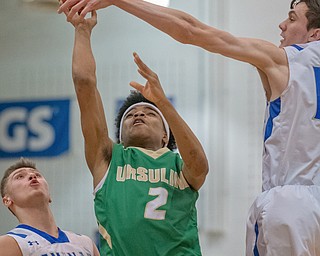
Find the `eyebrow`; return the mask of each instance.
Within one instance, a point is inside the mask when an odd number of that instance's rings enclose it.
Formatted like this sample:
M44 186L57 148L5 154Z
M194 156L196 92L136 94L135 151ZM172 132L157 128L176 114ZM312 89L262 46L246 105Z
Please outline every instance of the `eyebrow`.
M36 169L35 169L27 167L24 168L25 167L19 168L21 170L17 171L16 170L9 175L12 175L12 178L16 176L16 175L21 173L22 172L27 172L27 170L28 168L32 170L33 173L37 173L42 174Z
M294 10L290 10L288 14L288 16L293 15L297 16L297 14Z
M148 106L143 106L145 110L146 109L151 110L157 114L159 115L157 111L154 109ZM126 115L126 116L134 110L136 110L136 107L133 107Z
M23 172L26 172L26 169L22 169L18 171L13 171L15 172L11 173L11 177L13 178L17 175Z

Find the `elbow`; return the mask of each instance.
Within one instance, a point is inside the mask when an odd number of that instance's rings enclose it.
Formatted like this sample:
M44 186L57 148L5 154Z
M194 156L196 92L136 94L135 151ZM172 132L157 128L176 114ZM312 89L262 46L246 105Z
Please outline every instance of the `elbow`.
M73 73L72 77L73 79L74 84L77 90L84 87L96 86L96 78L95 76L82 74Z
M198 178L200 182L201 186L202 186L205 181L206 178L209 172L209 164L205 156L203 160L203 161L200 167L199 166L200 174Z
M201 188L204 183L209 172L209 165L208 160L205 154L203 152L203 155L199 157L198 156L197 170L198 170L197 173L198 174L196 178L197 182L195 184L195 189L198 190Z
M198 170L197 172L200 179L201 179L202 176L205 180L205 178L207 175L209 171L209 164L206 156L203 152L203 154L198 156L195 160L195 164L197 164L191 168L193 168Z
M204 179L206 177L209 172L209 165L207 159L205 165L203 169L203 173Z
M207 173L208 175L208 170L205 171L207 172L204 172L190 180L189 184L192 188L193 189L197 191L201 190L200 189L203 185L206 179Z
M189 183L193 189L198 191L201 188L205 181L208 173L209 173L209 164L207 159L205 155L202 157L198 157L191 166L190 166L186 168L190 171L193 170L193 171L189 173L191 174L189 177Z

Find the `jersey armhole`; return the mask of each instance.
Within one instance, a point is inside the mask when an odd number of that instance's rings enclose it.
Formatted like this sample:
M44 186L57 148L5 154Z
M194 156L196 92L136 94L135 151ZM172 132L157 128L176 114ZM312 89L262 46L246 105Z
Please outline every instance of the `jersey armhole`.
M109 165L109 166L104 176L100 181L96 187L94 188L93 195L95 196L97 192L101 189L106 179L109 172L110 167L111 165L111 161Z

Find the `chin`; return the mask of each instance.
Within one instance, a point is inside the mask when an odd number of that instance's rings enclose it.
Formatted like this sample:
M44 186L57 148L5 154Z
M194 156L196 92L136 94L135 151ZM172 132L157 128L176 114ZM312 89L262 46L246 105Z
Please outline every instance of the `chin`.
M288 45L284 42L282 41L281 41L280 42L279 48L283 48L284 47Z

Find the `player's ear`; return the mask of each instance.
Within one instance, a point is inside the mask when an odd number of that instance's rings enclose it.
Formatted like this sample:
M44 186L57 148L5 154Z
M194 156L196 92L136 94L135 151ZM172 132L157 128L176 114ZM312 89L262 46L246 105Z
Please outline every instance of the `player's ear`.
M163 139L162 137L163 146L164 146L168 145L169 139L166 133L164 131Z
M9 208L11 206L12 202L11 198L8 196L4 196L2 199L4 205Z
M314 28L311 35L310 36L308 41L310 42L315 41L316 41L320 40L320 28Z

